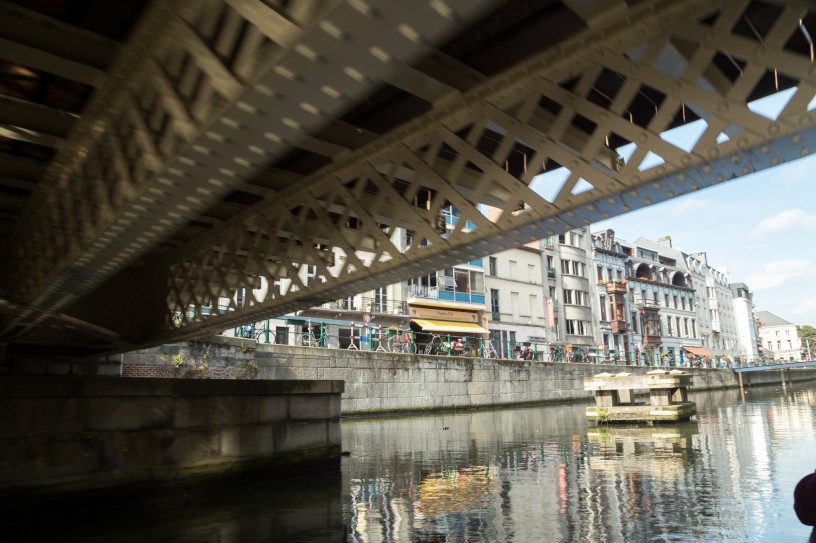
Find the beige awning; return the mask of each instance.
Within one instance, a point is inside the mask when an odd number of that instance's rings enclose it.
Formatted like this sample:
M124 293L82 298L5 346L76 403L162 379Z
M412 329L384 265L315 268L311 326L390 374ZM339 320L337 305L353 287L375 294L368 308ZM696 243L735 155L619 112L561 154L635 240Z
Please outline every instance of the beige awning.
M488 334L488 330L476 324L470 323L445 321L416 319L412 319L412 322L418 325L423 331L432 332L474 333L479 334Z
M682 349L694 355L702 356L707 357L713 357L713 355L703 347L687 346L683 346Z

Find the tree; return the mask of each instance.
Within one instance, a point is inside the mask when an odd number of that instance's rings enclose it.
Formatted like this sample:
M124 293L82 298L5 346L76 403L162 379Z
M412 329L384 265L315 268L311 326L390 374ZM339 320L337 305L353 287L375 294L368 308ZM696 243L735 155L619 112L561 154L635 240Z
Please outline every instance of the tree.
M798 326L797 331L799 337L802 341L803 344L805 344L805 339L810 339L811 343L816 345L816 328L808 325Z

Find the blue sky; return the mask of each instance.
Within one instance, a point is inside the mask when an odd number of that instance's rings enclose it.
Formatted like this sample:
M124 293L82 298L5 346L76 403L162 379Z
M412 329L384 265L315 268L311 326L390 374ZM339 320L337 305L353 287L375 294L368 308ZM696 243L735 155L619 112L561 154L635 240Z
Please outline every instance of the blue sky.
M757 310L770 312L794 324L816 326L816 179L816 156L810 156L681 197L592 225L593 233L608 228L615 230L616 237L631 242L641 236L655 241L660 236L671 235L673 247L685 253L706 251L709 265L727 268L730 281L746 283L754 293L754 300Z

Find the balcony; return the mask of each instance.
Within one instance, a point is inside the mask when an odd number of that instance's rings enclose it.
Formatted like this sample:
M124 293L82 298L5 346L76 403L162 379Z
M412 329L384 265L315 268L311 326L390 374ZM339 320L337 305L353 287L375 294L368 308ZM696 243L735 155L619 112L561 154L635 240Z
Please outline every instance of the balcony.
M461 302L481 305L485 305L485 292L462 292L455 289L447 288L412 287L409 298L426 298L434 300L454 302Z
M623 282L610 281L605 284L607 291L607 293L611 295L616 294L625 294L627 291L627 283Z
M612 333L617 333L624 332L628 331L628 323L624 320L614 320L609 322Z
M657 335L643 335L643 344L646 346L657 346L661 345L662 341L661 336Z

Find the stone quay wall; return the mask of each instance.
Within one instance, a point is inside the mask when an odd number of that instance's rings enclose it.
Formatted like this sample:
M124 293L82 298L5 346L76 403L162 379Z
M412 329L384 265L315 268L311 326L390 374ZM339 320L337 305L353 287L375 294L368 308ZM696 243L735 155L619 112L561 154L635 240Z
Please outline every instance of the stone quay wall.
M198 379L138 379L85 376L0 376L0 509L6 513L64 496L66 506L82 495L116 495L123 489L143 500L221 488L300 474L340 470L340 396L343 390L343 381L278 381Z
M341 411L344 416L441 411L565 401L591 401L592 393L583 390L583 380L601 372L642 374L657 368L651 367L487 359L424 355L257 344L253 341L230 338L231 346L225 344L226 338L215 337L205 344L213 345L211 352L229 353L224 357L210 356L207 362L209 371L231 371L240 376L246 375L246 367L257 367L257 379L345 380L345 390L342 396ZM122 375L166 371L169 350L178 358L196 359L196 353L202 352L202 344L192 342L125 354ZM685 369L693 375L692 391L738 387L738 379L731 369ZM750 374L750 385L781 384L780 371ZM791 381L816 379L816 370L797 370L787 372Z

